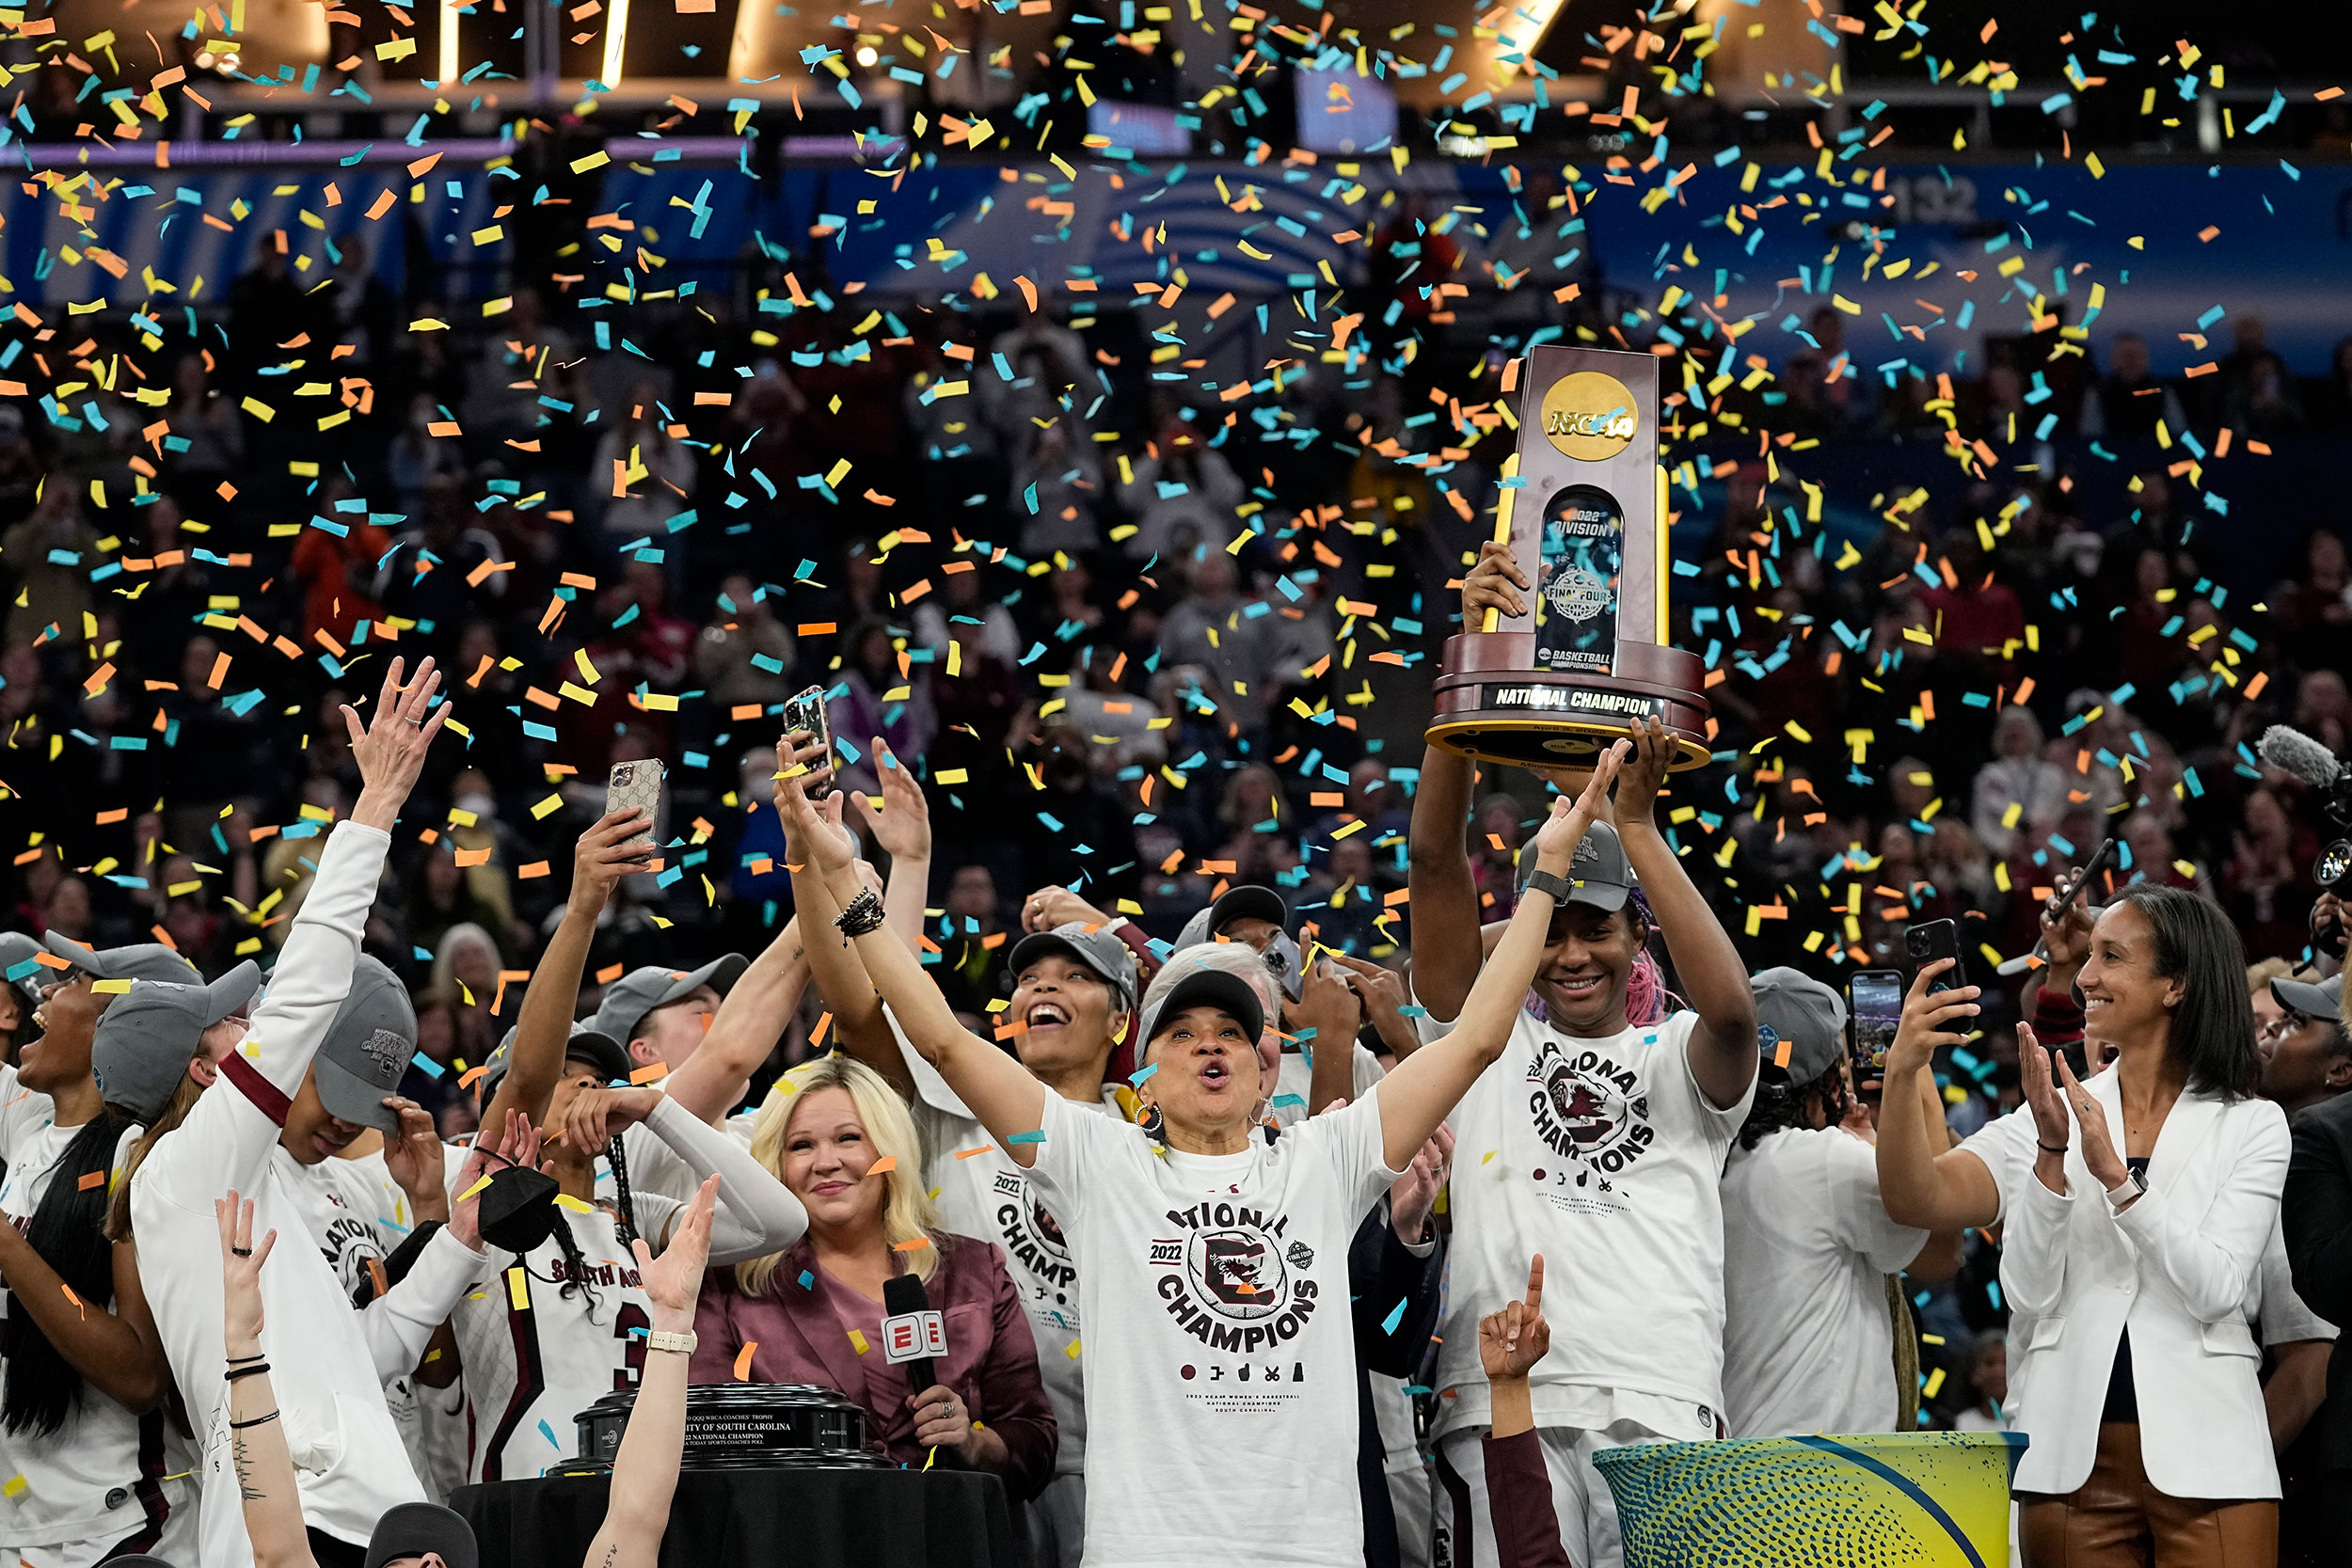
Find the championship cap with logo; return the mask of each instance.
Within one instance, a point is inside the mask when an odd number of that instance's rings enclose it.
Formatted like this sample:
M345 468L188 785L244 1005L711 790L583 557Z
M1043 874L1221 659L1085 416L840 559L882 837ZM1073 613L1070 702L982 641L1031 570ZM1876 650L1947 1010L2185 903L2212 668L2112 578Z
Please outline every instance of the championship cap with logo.
M382 1101L396 1092L416 1048L417 1021L405 986L379 961L363 954L354 967L351 988L312 1062L319 1101L328 1113L342 1122L397 1132L399 1117Z
M1595 822L1577 846L1566 876L1574 886L1567 902L1586 905L1606 911L1613 911L1625 906L1635 881L1615 827L1606 822ZM1538 853L1533 836L1518 850L1516 877L1518 887L1522 891L1537 866Z

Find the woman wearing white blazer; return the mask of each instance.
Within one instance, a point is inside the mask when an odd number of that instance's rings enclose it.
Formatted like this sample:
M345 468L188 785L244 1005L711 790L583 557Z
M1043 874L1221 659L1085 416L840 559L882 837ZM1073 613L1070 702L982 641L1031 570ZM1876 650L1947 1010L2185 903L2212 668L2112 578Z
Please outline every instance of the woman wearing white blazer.
M2278 1215L2290 1143L2283 1113L2254 1094L2259 1069L2238 936L2217 907L2186 892L2140 884L2125 890L2099 917L2080 979L2089 1037L2119 1048L2115 1069L2080 1083L2061 1056L2025 1037L2020 1061L2040 1148L2005 1234L2001 1282L2016 1311L2034 1319L2010 1382L2013 1425L2031 1438L2015 1479L2026 1568L2233 1568L2275 1562L2280 1487L2258 1376L2261 1356L2243 1309Z

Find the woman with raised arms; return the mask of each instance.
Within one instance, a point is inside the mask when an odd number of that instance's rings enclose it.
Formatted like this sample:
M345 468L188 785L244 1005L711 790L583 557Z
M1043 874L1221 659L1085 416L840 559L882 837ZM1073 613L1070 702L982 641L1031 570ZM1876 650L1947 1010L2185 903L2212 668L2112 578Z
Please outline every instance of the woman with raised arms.
M908 1037L1046 1197L1072 1247L1086 1327L1089 1495L1120 1504L1088 1511L1085 1560L1131 1568L1188 1568L1238 1551L1263 1560L1357 1568L1362 1553L1360 1503L1351 1463L1356 1431L1354 1358L1345 1281L1347 1244L1363 1217L1502 1046L1544 946L1552 896L1531 889L1449 1035L1416 1053L1355 1105L1277 1132L1260 1132L1252 1117L1269 1089L1258 1046L1266 1021L1257 990L1231 972L1172 959L1146 1006L1137 1092L1150 1110L1141 1127L1073 1109L1016 1060L963 1029L905 943L884 929L882 902L860 884L848 843L823 828L797 776L781 781L776 797L795 843L805 847L841 911L836 923ZM1565 878L1575 847L1604 803L1627 748L1613 746L1573 807L1561 800L1536 839L1543 869Z

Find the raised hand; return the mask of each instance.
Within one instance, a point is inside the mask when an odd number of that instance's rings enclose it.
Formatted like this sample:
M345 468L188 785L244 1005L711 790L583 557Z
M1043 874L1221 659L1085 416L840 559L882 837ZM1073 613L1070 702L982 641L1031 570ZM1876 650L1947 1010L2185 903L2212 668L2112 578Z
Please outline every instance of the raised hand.
M1535 835L1539 868L1559 876L1567 873L1576 848L1595 820L1607 817L1611 784L1616 780L1630 750L1629 741L1618 740L1600 755L1581 795L1572 804L1564 797L1554 800L1551 814Z
M1481 543L1478 560L1462 587L1463 623L1465 631L1483 630L1485 610L1496 609L1508 618L1524 617L1527 606L1520 594L1533 587L1526 574L1519 566L1508 543L1490 539Z
M1111 925L1114 918L1064 886L1049 884L1033 893L1023 904L1021 921L1025 931L1051 930L1061 925L1074 923L1102 927Z
M2042 979L2042 986L2068 991L2088 957L2094 923L2084 901L2072 898L2073 887L2086 873L2078 870L2054 890L2040 917L2040 934L2048 968Z
M433 1116L412 1101L397 1096L387 1096L382 1102L399 1117L399 1129L385 1138L383 1156L387 1171L407 1196L416 1219L447 1218L446 1170L442 1146Z
M479 1251L478 1203L483 1178L494 1167L511 1164L537 1169L541 1137L529 1117L517 1110L509 1110L505 1127L493 1147L490 1141L492 1129L485 1127L477 1132L474 1145L454 1183L448 1228L452 1235L469 1249Z
M574 871L569 897L571 904L585 912L600 911L617 882L625 876L644 868L650 857L651 844L644 836L653 827L638 807L609 812L580 834L576 844Z
M865 792L852 792L850 797L876 841L895 861L903 858L929 861L932 845L927 798L908 768L898 762L882 737L871 737L876 772L879 776L883 803L878 806Z
M719 1178L715 1174L705 1180L691 1202L676 1216L667 1245L658 1259L654 1258L643 1238L631 1241L644 1290L649 1298L655 1328L676 1331L691 1326L707 1266Z
M1622 768L1610 818L1622 832L1654 826L1654 804L1678 750L1677 742L1666 732L1661 721L1654 717L1629 733L1630 752Z
M2062 1154L2070 1146L2073 1127L2066 1098L2054 1078L2050 1052L2040 1046L2030 1025L2019 1023L2017 1031L2022 1086L2025 1100L2032 1111L2038 1143L2045 1152Z
M360 807L373 810L355 810L354 819L389 829L398 808L415 784L431 743L448 716L448 705L435 708L432 700L441 681L430 657L419 663L414 680L402 686L403 660L395 657L389 664L373 715L366 724L348 704L342 707L351 741L354 761L364 781Z
M278 1235L271 1229L257 1247L252 1241L254 1204L232 1189L215 1203L220 1239L224 1300L224 1338L227 1356L241 1360L258 1354L265 1318L259 1275Z
M2121 1184L2128 1175L2128 1166L2115 1148L2104 1110L2086 1087L2075 1077L2063 1053L2052 1053L2061 1081L2059 1087L2072 1109L2081 1132L2083 1156L2089 1171L2104 1189L2111 1190Z
M1524 1378L1549 1350L1549 1327L1539 1309L1544 1269L1540 1253L1532 1258L1525 1299L1509 1303L1503 1309L1482 1318L1479 1326L1479 1350L1482 1365L1489 1379Z
M649 1117L663 1098L663 1090L650 1085L616 1089L609 1087L583 1088L574 1097L566 1110L560 1140L566 1146L592 1157L602 1152L613 1135Z
M1908 991L1896 1036L1889 1047L1883 1070L1888 1078L1928 1066L1936 1048L1963 1045L1968 1037L1954 1025L1978 1014L1980 988L1971 986L1932 993L1928 990L1934 977L1952 968L1957 960L1943 958L1919 968Z
M1451 1128L1442 1122L1390 1190L1391 1225L1399 1238L1414 1245L1422 1240L1436 1198L1445 1185L1455 1143Z
M793 863L812 865L824 874L849 871L855 859L854 849L835 826L829 824L807 792L813 774L789 774L787 764L787 774L774 781L773 799L787 838L787 853L799 858Z
M780 770L789 772L796 767L807 768L804 782L811 799L822 799L831 793L835 772L834 762L829 749L808 730L793 729L786 732L779 741Z

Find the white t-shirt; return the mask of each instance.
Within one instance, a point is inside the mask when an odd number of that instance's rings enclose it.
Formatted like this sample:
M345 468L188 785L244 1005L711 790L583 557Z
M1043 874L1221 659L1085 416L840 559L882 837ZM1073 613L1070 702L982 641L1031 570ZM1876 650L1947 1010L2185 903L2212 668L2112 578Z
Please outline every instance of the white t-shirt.
M1397 1173L1385 1168L1376 1097L1286 1130L1271 1147L1254 1135L1246 1153L1203 1158L1164 1149L1141 1131L1048 1095L1033 1179L1066 1230L1089 1334L1086 1395L1090 1409L1085 1559L1127 1568L1189 1568L1238 1555L1271 1562L1360 1568L1362 1512L1355 1469L1358 1424L1346 1251L1359 1224Z
M0 1465L24 1483L8 1489L0 1507L0 1541L18 1553L43 1546L127 1538L193 1505L193 1447L181 1438L162 1407L139 1418L86 1381L81 1406L54 1435L0 1431ZM0 1183L0 1216L23 1234L53 1183L56 1166L82 1129L55 1127L50 1097L20 1088L14 1068L0 1069L0 1154L8 1163ZM120 1134L109 1169L118 1174L141 1130L134 1126ZM0 1317L15 1309L12 1298L0 1294Z
M1895 1224L1882 1205L1873 1148L1841 1128L1788 1129L1765 1136L1752 1151L1734 1148L1722 1184L1725 1244L1724 1404L1731 1437L1895 1432L1899 1403L1892 1368L1893 1330L1883 1277L1905 1267L1926 1243L1928 1232Z
M453 1316L469 1409L468 1483L532 1479L578 1452L576 1417L607 1393L636 1387L647 1352L644 1335L651 1330L650 1305L631 1253L620 1242L615 1215L599 1206L591 1215L566 1208L558 1212L581 1256L579 1265L569 1265L553 1236L518 1262L513 1254L498 1254L501 1271L459 1302ZM633 1194L638 1216L651 1227L640 1232L652 1243L662 1236L677 1205L659 1194Z
M1629 1418L1664 1436L1694 1440L1718 1434L1724 1335L1724 1223L1719 1183L1725 1153L1753 1100L1754 1080L1732 1107L1712 1107L1689 1067L1687 1046L1699 1019L1690 1011L1606 1038L1572 1038L1519 1010L1501 1058L1482 1073L1449 1118L1457 1138L1448 1202L1454 1227L1438 1372L1441 1395L1435 1437L1489 1423L1490 1395L1477 1353L1477 1321L1524 1293L1531 1254L1544 1254L1550 1350L1530 1375L1537 1426L1596 1429ZM1416 1022L1424 1041L1441 1037L1454 1024L1423 1017Z
M388 1243L377 1228L383 1196L376 1180L357 1163L331 1157L306 1166L279 1145L270 1155L275 1172L299 1208L310 1239L317 1246L349 1301L371 1272L371 1262L379 1268L400 1239Z

